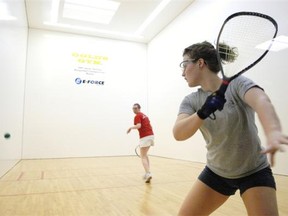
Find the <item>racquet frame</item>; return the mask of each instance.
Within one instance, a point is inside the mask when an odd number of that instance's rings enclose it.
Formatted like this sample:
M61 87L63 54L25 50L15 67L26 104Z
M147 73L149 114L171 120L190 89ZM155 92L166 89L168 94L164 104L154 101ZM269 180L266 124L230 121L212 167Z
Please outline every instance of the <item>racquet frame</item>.
M222 79L223 81L218 91L219 94L224 96L225 93L228 86L231 81L239 76L248 70L253 67L258 63L266 56L270 49L277 34L278 30L278 25L276 21L271 17L267 15L261 13L255 12L250 12L244 11L242 12L238 12L231 15L226 18L222 25L217 38L216 45L217 57L218 61L220 64L220 70L222 75ZM267 49L265 50L261 56L252 63L231 77L229 77L225 76L224 70L221 61L220 52L219 52L221 41L220 42L221 36L221 35L225 26L229 21L238 16L254 16L263 18L268 20L273 24L275 28L275 32L272 38L271 37L271 42Z

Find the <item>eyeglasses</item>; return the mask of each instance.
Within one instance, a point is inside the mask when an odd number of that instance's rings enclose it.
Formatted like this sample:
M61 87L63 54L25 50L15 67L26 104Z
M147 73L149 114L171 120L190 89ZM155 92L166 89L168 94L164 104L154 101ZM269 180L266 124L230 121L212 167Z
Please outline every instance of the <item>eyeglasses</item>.
M187 59L189 60L185 60L181 62L179 66L181 67L179 68L185 69L189 63L194 63L196 59Z

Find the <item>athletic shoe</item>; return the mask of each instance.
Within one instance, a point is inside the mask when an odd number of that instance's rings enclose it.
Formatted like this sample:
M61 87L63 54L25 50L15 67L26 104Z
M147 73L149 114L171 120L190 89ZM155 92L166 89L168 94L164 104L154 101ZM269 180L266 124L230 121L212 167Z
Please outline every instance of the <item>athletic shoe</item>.
M150 182L152 178L152 176L150 172L148 173L146 173L143 178L145 181L145 183L150 183Z

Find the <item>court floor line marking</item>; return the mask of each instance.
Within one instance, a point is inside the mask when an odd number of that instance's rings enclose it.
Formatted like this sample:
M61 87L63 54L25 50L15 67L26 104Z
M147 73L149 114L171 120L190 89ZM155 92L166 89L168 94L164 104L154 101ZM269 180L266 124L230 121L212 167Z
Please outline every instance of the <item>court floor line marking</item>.
M151 187L153 185L163 185L179 183L191 183L191 181L177 181L175 182L170 182L162 183L164 182L154 183L150 183L148 184L143 182L143 184L138 184L122 186L118 186L102 187L98 187L83 189L67 190L59 191L41 192L28 193L16 194L0 194L0 198L9 197L25 196L42 195L54 194L63 193L68 193L81 192L97 190L106 190L118 188L123 188L138 187L142 187L144 183L147 187Z
M24 174L24 172L21 172L17 179L17 181L20 181Z

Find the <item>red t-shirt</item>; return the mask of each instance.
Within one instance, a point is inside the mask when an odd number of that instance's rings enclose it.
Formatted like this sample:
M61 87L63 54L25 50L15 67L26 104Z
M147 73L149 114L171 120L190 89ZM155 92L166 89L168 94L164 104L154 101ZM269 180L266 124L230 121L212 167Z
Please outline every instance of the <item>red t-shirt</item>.
M139 123L141 124L141 128L139 130L138 128L140 138L142 138L150 135L154 135L151 124L150 125L150 121L148 117L144 114L140 112L139 113L138 112L134 118L134 125L138 124Z

